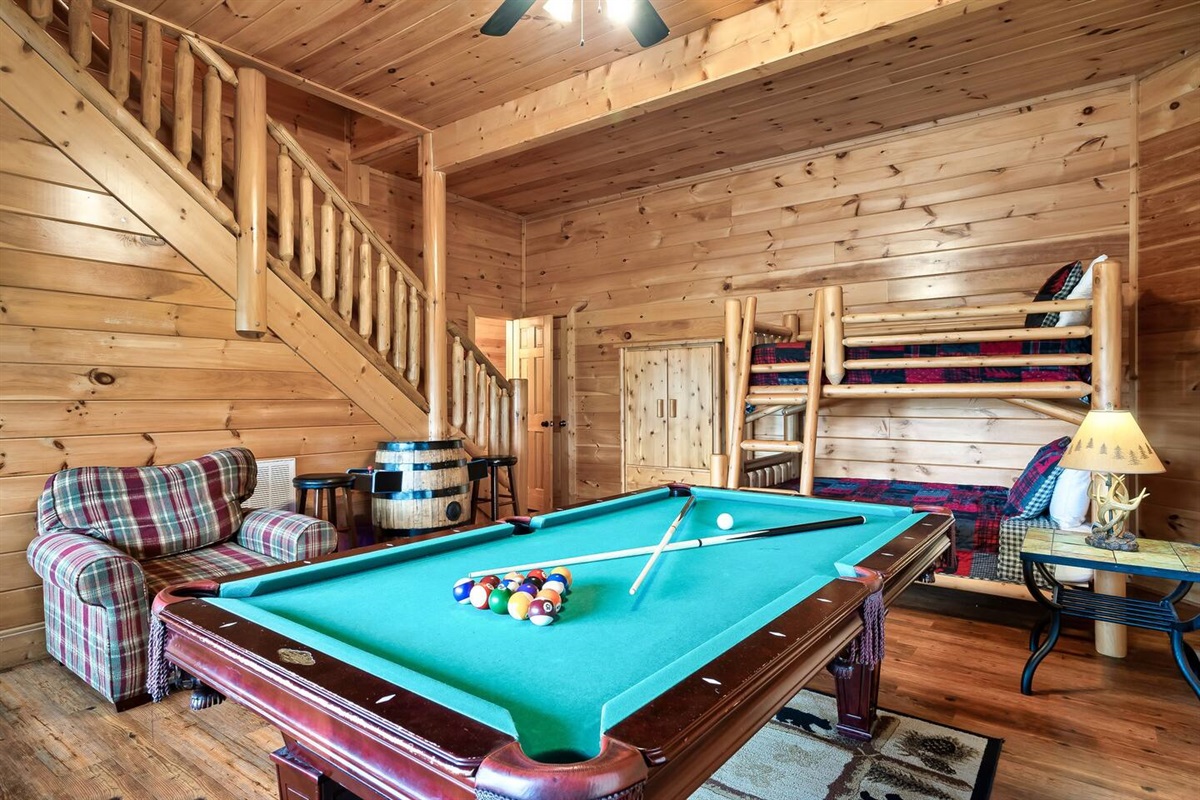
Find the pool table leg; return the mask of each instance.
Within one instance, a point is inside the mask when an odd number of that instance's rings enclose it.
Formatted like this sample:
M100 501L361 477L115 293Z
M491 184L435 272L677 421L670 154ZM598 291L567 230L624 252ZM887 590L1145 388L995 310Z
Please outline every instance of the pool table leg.
M879 664L855 664L842 655L829 664L829 669L836 681L838 718L837 729L842 735L859 740L869 740L872 735L872 729L875 722L879 687Z
M293 755L286 745L269 754L276 766L279 796L280 800L348 800L352 795L313 766Z

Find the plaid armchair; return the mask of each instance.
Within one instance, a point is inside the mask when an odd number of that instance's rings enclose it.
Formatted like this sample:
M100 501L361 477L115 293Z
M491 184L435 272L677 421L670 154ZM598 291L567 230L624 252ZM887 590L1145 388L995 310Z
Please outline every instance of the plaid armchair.
M254 493L258 470L253 454L245 448L229 448L178 465L130 468L88 467L65 470L49 477L38 506L38 534L26 550L29 562L43 581L47 648L52 656L86 681L120 710L146 701L148 623L152 598L166 585L229 574L330 553L336 545L336 530L327 522L279 510L260 510L245 514L240 505Z

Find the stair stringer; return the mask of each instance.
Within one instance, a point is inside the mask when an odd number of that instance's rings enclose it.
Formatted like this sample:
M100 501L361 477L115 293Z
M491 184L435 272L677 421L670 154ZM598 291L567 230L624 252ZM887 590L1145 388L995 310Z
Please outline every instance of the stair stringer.
M70 81L37 53L37 42L25 47L25 37L47 36L35 27L20 34L5 20L0 26L0 97L16 112L220 288L232 298L237 293L236 238L96 108L71 83L94 78L75 66ZM428 431L428 416L387 377L362 357L356 348L273 273L268 271L267 311L269 328L275 335L397 439L425 439Z

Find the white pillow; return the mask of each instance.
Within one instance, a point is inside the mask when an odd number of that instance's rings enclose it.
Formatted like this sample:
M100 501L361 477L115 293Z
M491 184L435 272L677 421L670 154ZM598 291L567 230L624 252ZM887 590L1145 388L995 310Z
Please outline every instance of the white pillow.
M1058 478L1053 490L1048 513L1058 528L1072 528L1081 525L1088 516L1090 499L1088 495L1088 491L1091 475L1090 471L1064 468Z
M1070 300L1085 299L1091 299L1093 291L1093 268L1095 264L1107 260L1107 256L1102 254L1091 262L1078 283L1064 299ZM1055 326L1060 327L1091 324L1091 310L1062 311Z

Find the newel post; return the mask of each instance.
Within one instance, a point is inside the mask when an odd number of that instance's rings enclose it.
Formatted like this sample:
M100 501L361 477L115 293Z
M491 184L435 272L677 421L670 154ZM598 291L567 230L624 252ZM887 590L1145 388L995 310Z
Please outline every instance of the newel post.
M240 229L236 253L237 275L237 294L235 300L235 328L241 334L261 335L267 332L266 308L267 276L267 172L266 87L265 76L256 70L241 67L237 71L238 83L235 111L235 185L236 219Z
M446 178L445 173L435 169L432 134L425 133L421 141L423 200L423 232L425 284L428 295L428 312L426 316L426 378L426 395L429 406L428 430L430 439L436 440L448 437L447 402L448 391L447 372L448 343L445 298L446 270Z

